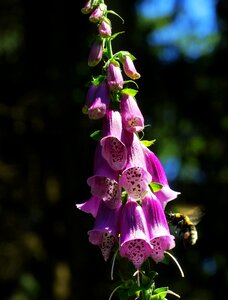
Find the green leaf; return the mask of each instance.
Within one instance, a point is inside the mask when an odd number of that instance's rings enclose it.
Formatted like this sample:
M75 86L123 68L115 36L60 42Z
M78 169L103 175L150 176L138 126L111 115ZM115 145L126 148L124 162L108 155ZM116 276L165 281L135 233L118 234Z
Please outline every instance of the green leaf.
M155 182L151 182L149 185L153 192L157 192L162 189L163 185L159 183Z
M150 141L148 140L141 140L141 141L143 144L144 145L147 147L149 147L155 143L156 139Z
M103 137L102 132L102 130L99 130L95 131L89 136L96 141L98 141Z
M159 287L161 288L156 288L154 291L155 294L158 294L162 292L167 292L168 291L168 287Z
M161 298L160 295L151 295L149 299L150 300L160 300L165 298Z
M150 298L150 300L162 300L162 299L164 300L166 296L168 291L168 287L163 287L155 289L153 294Z
M139 287L137 282L135 282L134 285L133 285L129 288L128 295L130 296L139 295L139 294L142 289L143 288Z
M123 88L125 89L122 89L121 94L127 94L133 97L138 93L138 91L134 89L127 88Z

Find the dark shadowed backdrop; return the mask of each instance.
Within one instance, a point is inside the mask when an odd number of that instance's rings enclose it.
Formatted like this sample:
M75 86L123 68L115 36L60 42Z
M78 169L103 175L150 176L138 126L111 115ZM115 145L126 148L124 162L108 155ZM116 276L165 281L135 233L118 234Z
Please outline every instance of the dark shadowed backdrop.
M95 143L89 136L98 127L98 123L89 120L82 112L87 89L85 85L93 73L99 72L99 68L92 70L86 65L92 35L96 32L96 26L88 21L88 16L80 14L85 1L50 1L2 0L0 6L0 296L4 300L67 300L108 299L111 292L110 261L105 264L99 249L88 242L87 233L93 226L92 217L76 209L74 204L86 201L91 195L86 180L92 174ZM165 167L171 187L181 193L176 203L183 204L201 205L206 213L198 225L199 239L195 246L187 250L180 241L173 251L186 274L182 279L176 265L154 265L159 274L158 283L162 286L168 286L186 300L204 300L225 299L227 295L228 274L227 249L227 185L228 181L227 148L228 115L226 110L228 93L228 5L226 0L218 0L214 5L214 13L208 14L209 19L216 17L216 31L213 26L206 34L197 36L195 25L199 19L190 19L189 27L179 35L173 35L185 27L179 24L188 8L194 17L194 7L182 7L181 1L168 1L171 8L165 10L159 6L162 1L107 1L108 8L114 10L125 20L124 25L119 18L112 16L113 32L126 31L113 42L113 51L128 50L137 58L136 65L142 77L138 80L139 90L137 100L146 120L145 139L157 139L151 149L158 155ZM212 5L213 1L203 1L208 5ZM200 6L195 11L200 12Z

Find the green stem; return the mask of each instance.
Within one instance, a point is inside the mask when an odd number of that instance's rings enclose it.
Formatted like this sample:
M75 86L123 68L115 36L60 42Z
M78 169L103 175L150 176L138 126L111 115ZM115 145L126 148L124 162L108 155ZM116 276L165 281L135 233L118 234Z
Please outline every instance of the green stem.
M107 54L109 59L111 59L113 56L112 46L111 42L111 38L107 38L106 41Z
M142 291L142 300L146 300L147 298L146 299L146 295L145 291L142 290L141 293Z

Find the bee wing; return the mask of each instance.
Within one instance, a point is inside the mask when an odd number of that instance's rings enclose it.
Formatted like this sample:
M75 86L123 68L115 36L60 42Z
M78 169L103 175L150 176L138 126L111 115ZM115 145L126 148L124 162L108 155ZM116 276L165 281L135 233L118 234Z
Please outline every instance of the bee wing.
M182 205L174 205L172 209L173 209L173 211L183 214L189 217L191 221L194 225L197 225L200 221L204 215L205 214L204 211L203 207L199 205L194 205L184 204Z

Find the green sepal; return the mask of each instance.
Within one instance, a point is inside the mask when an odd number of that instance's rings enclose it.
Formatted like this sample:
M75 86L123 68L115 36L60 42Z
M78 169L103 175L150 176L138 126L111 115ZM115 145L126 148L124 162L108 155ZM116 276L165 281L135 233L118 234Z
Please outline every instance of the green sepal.
M118 56L118 58L122 64L124 61L124 57L127 56L128 56L133 60L131 61L136 60L136 57L129 52L127 51L126 51L123 50L118 52L114 55L117 56Z
M120 65L118 61L116 60L114 56L109 59L107 61L103 67L104 70L106 70L110 64L111 63L115 64L116 66L120 67Z
M91 78L93 79L89 82L98 86L102 83L100 82L103 82L105 78L105 76L104 75L98 75L98 76Z
M103 137L102 132L102 130L97 130L93 132L90 136L90 137L96 141L98 141Z
M121 94L125 94L129 95L133 97L135 97L135 96L138 92L138 90L128 88L124 88L123 90L122 88Z
M95 8L96 7L101 3L101 0L91 0L91 6Z
M149 182L150 189L151 187L152 192L157 192L162 189L163 185L159 183L155 182L151 182L150 184Z
M137 88L139 88L137 84L134 80L128 80L124 81L125 84L130 83L134 83L135 84Z
M107 24L111 25L111 22L109 18L108 20L108 18L104 16L103 18L102 16L102 21L106 22Z
M141 142L144 146L149 147L155 143L156 139L151 140L150 141L148 140L141 140Z

